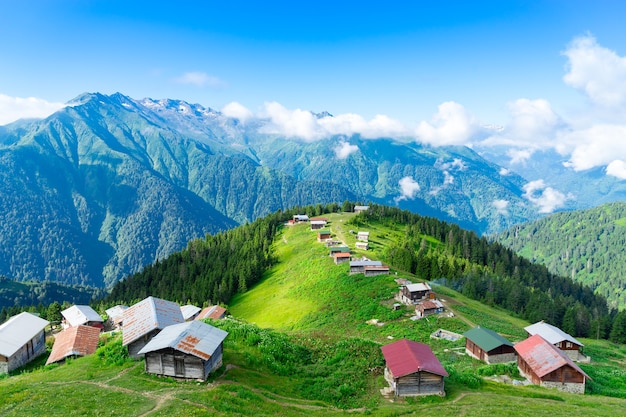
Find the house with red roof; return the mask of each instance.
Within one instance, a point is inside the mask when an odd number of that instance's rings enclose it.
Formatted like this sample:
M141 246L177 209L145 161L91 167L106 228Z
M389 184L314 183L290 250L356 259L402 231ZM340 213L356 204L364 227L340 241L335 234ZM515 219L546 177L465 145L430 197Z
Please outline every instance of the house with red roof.
M50 355L47 360L46 365L57 362L61 362L70 357L86 356L95 353L98 347L100 332L100 328L84 325L69 327L56 335L54 344Z
M405 339L383 346L381 349L386 362L385 377L394 396L445 395L444 384L444 379L448 374L428 345Z
M521 374L534 384L556 389L567 392L584 394L586 380L591 378L579 367L575 364L569 356L539 335L540 334L536 334L519 343L514 346L518 356L518 367Z
M222 319L225 318L226 308L218 305L215 305L204 308L196 317L195 320L210 319Z

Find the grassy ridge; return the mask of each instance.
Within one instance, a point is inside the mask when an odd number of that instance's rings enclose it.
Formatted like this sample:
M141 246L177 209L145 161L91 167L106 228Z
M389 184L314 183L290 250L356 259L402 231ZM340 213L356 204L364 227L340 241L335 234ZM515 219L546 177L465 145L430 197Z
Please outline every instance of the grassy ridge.
M234 298L229 310L234 318L212 323L229 331L224 347L224 365L205 383L156 377L143 372L143 362L126 361L119 353L120 339L109 339L98 355L74 360L65 365L41 367L45 357L24 372L0 380L0 416L42 415L197 416L213 415L300 416L372 415L380 416L431 415L436 411L437 416L533 415L568 416L574 415L615 416L617 410L626 409L626 400L605 396L626 397L625 380L626 346L583 338L587 352L595 362L582 367L595 379L588 390L592 395L580 396L537 387L521 387L493 382L478 376L504 373L516 378L516 366L489 366L462 354L464 341L450 342L430 339L430 334L439 328L462 332L477 324L497 330L516 342L524 337L523 327L528 323L442 287L435 288L455 317L432 317L417 321L410 320L411 309L392 310L393 295L397 290L396 275L418 281L416 277L392 269L392 275L367 278L360 274L348 276L348 265L334 265L324 245L316 241L316 234L305 225L284 229L275 243L278 262L255 287ZM447 397L413 398L389 402L378 391L386 384L382 375L383 361L380 346L403 337L428 343L450 374L446 381ZM385 242L395 240L402 232L401 228L375 225L369 227L373 250L367 253L372 258L381 257ZM352 246L355 238L346 222L350 214L329 214L332 232ZM368 324L374 318L382 325Z

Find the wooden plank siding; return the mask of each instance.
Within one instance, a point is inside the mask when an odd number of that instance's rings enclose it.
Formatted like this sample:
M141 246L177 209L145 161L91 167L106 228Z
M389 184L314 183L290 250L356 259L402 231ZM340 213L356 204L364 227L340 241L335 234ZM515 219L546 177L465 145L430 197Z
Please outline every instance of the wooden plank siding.
M207 360L169 348L153 352L149 352L145 354L145 368L146 372L164 376L170 376L178 378L195 379L206 380L210 372L218 368L222 365L222 345L220 345L213 355Z
M0 374L4 373L8 373L28 363L42 354L46 352L45 337L45 333L43 330L22 346L11 356L7 357L0 355Z
M438 375L427 372L417 372L396 379L396 395L400 396L423 395L444 394L444 385L443 376Z

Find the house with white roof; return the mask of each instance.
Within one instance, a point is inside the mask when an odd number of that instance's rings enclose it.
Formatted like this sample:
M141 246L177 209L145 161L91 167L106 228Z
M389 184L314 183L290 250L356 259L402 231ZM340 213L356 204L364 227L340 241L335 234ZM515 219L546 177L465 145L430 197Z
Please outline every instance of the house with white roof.
M11 318L0 326L0 374L7 373L28 363L42 354L46 352L45 337L45 329L50 323L46 320L27 312L23 312Z
M73 327L81 325L85 325L95 327L102 329L104 328L104 320L97 312L87 305L75 305L60 312L63 317L62 324L63 328Z
M582 353L583 344L573 337L560 329L543 321L541 321L524 328L530 337L537 334L550 343L562 351L571 359L575 361L587 361L590 359Z

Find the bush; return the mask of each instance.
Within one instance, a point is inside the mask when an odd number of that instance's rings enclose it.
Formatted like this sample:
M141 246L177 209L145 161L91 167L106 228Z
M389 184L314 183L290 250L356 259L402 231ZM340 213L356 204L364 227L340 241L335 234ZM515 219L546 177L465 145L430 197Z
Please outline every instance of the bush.
M96 354L100 360L102 360L104 364L109 365L114 365L119 366L131 360L128 354L127 349L122 344L122 340L118 338L118 339L107 343L96 350Z

